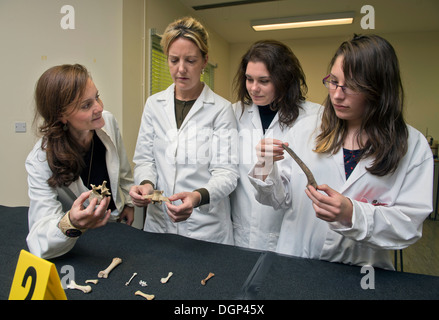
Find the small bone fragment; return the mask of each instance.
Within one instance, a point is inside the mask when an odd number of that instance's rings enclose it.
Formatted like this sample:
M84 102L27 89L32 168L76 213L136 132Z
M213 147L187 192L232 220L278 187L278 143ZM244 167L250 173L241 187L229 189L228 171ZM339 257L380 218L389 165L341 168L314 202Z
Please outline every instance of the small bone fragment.
M68 289L76 289L81 291L85 293L88 293L92 291L92 290L91 286L85 286L77 285L74 280L70 280L70 282L67 286Z
M147 286L147 285L146 281L140 280L139 282L139 286L140 285L143 287Z
M158 190L153 190L153 193L148 195L143 196L144 199L151 199L152 203L157 203L161 204L163 202L161 201L170 202L168 198L162 195L164 191Z
M211 272L210 272L206 278L201 280L201 284L204 286L208 280L214 276L215 276L215 274Z
M100 281L97 279L89 279L91 280L86 280L85 283L91 283L96 284Z
M128 286L132 280L137 274L138 273L133 273L132 277L124 284L127 286Z
M163 284L168 282L169 278L174 274L171 272L169 272L167 277L165 278L161 278L161 283L163 283Z
M92 187L92 191L89 197L90 202L93 198L95 198L97 199L97 204L99 204L105 196L107 196L111 195L111 194L106 186L107 181L103 181L102 185L96 187L95 185L91 184L90 186ZM100 189L100 193L99 191Z
M109 273L118 265L123 262L122 261L122 260L123 259L115 257L117 258L113 258L112 263L104 270L99 272L98 275L99 278L108 278Z
M156 297L153 295L149 295L144 293L139 290L135 292L135 295L141 296L148 300L152 300Z

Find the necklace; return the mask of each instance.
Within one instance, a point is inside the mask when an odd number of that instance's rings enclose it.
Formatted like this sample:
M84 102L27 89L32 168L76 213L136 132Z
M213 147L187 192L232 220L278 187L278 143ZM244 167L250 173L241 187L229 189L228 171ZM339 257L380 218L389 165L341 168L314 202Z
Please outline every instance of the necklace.
M90 178L92 165L93 161L94 145L94 137L92 137L91 144L91 152L89 168L88 175L87 184L87 188L90 184Z

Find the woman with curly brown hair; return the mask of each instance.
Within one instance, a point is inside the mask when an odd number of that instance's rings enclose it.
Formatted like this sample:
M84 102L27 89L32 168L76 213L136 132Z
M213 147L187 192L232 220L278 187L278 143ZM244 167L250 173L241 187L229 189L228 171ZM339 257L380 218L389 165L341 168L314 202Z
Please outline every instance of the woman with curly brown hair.
M36 84L35 99L36 104L35 121L42 120L38 128L42 137L36 144L26 159L26 167L28 178L30 203L29 210L29 231L27 243L31 253L44 258L50 258L62 255L72 249L79 235L86 230L100 227L106 224L109 219L124 219L128 224L132 224L134 217L133 207L128 193L133 181L132 175L116 120L112 114L103 110L103 105L95 85L85 67L77 64L55 66L45 71ZM101 186L105 180L110 195L98 203L96 198L89 200L92 186Z
M257 249L275 251L278 239L284 210L277 210L257 202L254 196L254 190L249 181L247 175L252 166L257 160L255 148L263 137L263 143L269 143L274 139L283 139L284 135L293 127L298 120L317 112L321 106L306 100L307 87L305 76L299 61L291 49L283 43L275 40L262 40L254 43L243 56L235 77L235 90L239 101L233 105L238 126L239 136L239 161L240 179L236 188L231 197L235 245Z

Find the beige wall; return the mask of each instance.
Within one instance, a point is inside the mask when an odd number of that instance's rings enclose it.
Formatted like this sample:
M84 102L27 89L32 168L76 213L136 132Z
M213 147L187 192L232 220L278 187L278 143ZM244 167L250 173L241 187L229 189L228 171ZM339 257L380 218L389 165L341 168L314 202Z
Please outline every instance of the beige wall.
M0 146L2 153L0 160L0 204L8 206L28 205L27 186L27 176L24 166L25 158L37 140L32 129L34 86L40 75L51 66L67 63L80 63L85 65L91 73L103 99L106 108L115 114L116 118L122 123L122 0L78 0L67 2L56 0L0 0L0 37L1 41L0 78ZM75 12L75 30L65 30L61 28L60 21L65 14L60 13L62 6L68 3L74 6ZM14 122L27 122L27 133L14 133Z

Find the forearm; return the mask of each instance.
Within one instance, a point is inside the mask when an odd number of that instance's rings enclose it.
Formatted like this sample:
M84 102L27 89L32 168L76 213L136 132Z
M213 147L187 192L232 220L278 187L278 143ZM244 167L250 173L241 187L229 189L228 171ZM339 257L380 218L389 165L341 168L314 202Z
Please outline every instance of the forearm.
M62 213L58 215L52 215L41 218L30 226L30 230L26 239L29 250L31 253L42 258L48 259L60 256L70 251L74 246L78 238L70 238L64 235L58 226L59 222L62 217ZM30 209L31 211L32 203Z

